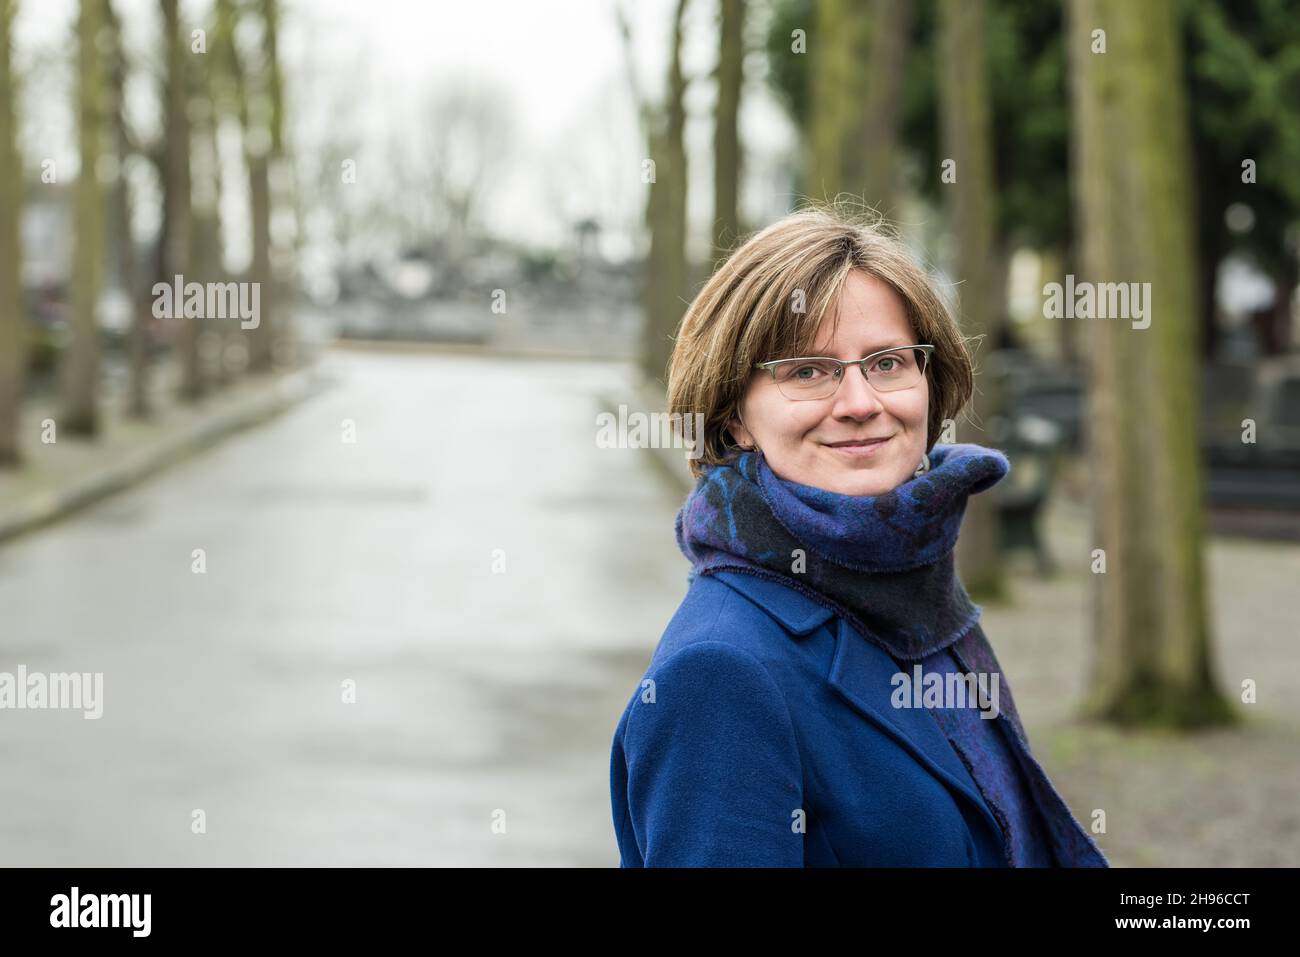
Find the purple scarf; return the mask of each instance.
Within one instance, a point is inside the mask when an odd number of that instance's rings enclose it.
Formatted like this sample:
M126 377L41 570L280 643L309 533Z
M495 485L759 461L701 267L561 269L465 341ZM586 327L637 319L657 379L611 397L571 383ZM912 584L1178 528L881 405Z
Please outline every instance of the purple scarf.
M879 496L849 496L781 479L771 470L762 452L743 452L721 465L707 465L676 519L677 543L692 565L691 578L727 570L767 577L796 590L840 615L867 640L885 650L907 672L924 658L923 670L951 659L964 672L1003 674L979 622L981 608L973 604L955 573L953 552L969 495L988 489L1006 475L1010 466L1003 453L976 445L936 445L930 453L931 470ZM1000 679L1000 713L994 721L955 720L951 710L928 708L965 764L1001 822L1026 806L1024 827L1004 827L1009 864L1054 859L1061 866L1109 866L1104 855L1069 810L1032 754L1007 684ZM990 746L991 724L1002 725L1010 749Z

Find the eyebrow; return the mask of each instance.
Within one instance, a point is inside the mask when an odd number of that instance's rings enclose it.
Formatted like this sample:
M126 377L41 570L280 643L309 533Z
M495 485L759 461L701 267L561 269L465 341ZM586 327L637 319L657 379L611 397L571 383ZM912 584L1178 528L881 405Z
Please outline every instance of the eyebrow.
M860 355L856 358L863 358L878 352L907 347L915 343L887 343L873 347ZM816 351L808 354L808 357L817 357L838 358L828 351Z

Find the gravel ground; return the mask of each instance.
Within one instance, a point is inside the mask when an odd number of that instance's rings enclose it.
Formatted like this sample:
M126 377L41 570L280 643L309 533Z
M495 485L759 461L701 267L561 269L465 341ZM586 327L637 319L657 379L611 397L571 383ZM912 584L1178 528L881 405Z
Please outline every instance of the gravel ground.
M1089 519L1086 507L1062 495L1050 506L1044 531L1061 569L1054 579L1037 578L1027 561L1014 561L1013 603L1004 607L985 606L984 624L1007 675L1036 754L1079 819L1087 826L1095 809L1105 810L1105 832L1095 835L1114 866L1300 866L1300 675L1293 643L1300 628L1296 590L1300 580L1300 545L1213 537L1208 549L1209 607L1213 619L1217 676L1226 696L1238 701L1242 679L1256 680L1258 703L1237 706L1246 718L1239 727L1196 733L1130 732L1077 720L1090 660L1089 613Z

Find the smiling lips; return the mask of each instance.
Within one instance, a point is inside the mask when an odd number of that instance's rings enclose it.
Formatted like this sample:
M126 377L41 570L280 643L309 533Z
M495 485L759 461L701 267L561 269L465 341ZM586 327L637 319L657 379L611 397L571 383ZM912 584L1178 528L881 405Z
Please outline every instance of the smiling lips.
M852 447L864 447L877 445L886 441L891 437L887 437L873 438L857 440L849 440L841 442L831 443L827 443L831 447L839 448Z
M841 456L850 459L863 459L873 457L893 436L889 436L881 438L854 440L830 444L826 446L839 452Z

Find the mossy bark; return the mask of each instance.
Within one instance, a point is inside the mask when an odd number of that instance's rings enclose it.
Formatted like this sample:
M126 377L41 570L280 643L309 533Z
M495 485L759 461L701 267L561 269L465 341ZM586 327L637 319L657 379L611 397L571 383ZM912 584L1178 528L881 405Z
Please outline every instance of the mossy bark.
M1071 0L1067 37L1072 75L1074 184L1085 282L1149 282L1148 327L1123 318L1059 320L1077 322L1089 376L1088 451L1094 482L1094 547L1104 550L1105 572L1094 575L1095 660L1086 708L1090 715L1121 723L1187 727L1231 721L1234 712L1215 684L1203 555L1203 479L1198 448L1198 294L1194 204L1190 186L1188 120L1182 86L1177 9L1172 0ZM1098 50L1103 30L1105 53Z
M962 334L971 339L976 365L976 391L969 408L969 420L959 424L960 441L988 444L986 429L999 408L995 383L980 373L980 366L996 339L997 325L1002 312L1005 288L997 288L995 181L993 166L991 113L988 97L984 0L944 0L940 9L941 23L941 137L945 158L955 161L956 181L945 184L956 240L956 265ZM993 602L1004 599L1007 591L1000 554L1000 534L996 501L990 493L971 497L956 550L960 576L973 595Z
M811 73L811 118L807 127L809 131L805 191L808 198L818 201L833 200L846 186L845 156L853 128L859 93L854 32L857 18L852 0L821 0L816 5L814 27L807 39Z
M854 151L860 168L853 170L861 176L861 192L866 205L876 209L885 217L892 219L898 215L897 204L900 185L899 128L913 0L872 0L869 27L869 50L865 65L862 114Z

